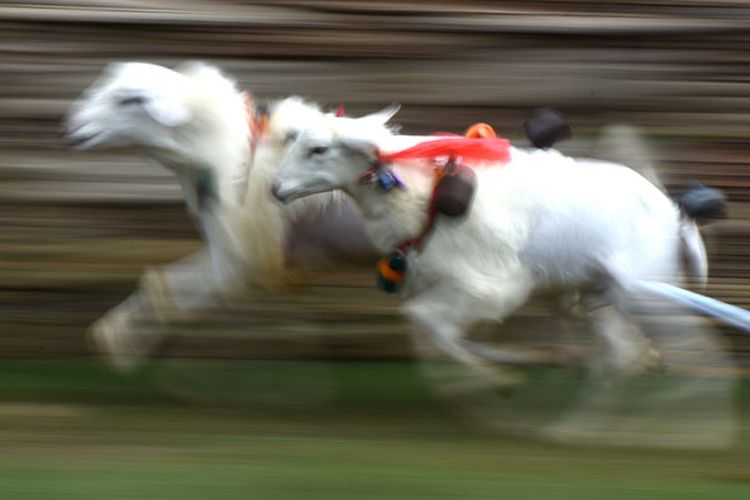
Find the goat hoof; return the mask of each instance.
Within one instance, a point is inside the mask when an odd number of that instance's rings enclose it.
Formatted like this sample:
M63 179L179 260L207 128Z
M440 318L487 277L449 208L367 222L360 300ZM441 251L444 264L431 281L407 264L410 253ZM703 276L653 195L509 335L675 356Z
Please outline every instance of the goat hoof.
M651 373L665 373L667 368L666 363L662 354L657 350L653 348L649 348L647 352L645 361L646 365L646 370Z
M87 336L87 341L92 351L100 355L102 361L110 368L123 374L132 374L142 367L148 357L156 348L161 340L161 336L153 333L139 333L135 331L135 325L129 315L124 311L115 310L95 322L90 329Z

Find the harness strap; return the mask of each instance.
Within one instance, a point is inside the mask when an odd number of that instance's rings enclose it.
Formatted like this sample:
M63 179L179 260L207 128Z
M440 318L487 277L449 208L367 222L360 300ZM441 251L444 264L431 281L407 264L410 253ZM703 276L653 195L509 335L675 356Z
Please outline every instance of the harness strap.
M420 250L422 244L432 229L434 225L437 213L436 202L438 189L442 178L452 172L455 168L455 161L452 157L448 163L443 166L436 166L434 170L432 190L427 211L427 217L419 233L413 238L403 241L395 247L402 252L405 253L412 249Z
M427 213L427 217L419 233L413 238L404 241L397 245L394 250L378 261L376 268L378 274L377 285L379 289L389 293L396 293L404 281L407 266L406 255L411 249L419 250L426 237L430 234L437 214L437 206L436 199L439 185L442 178L455 167L452 160L448 164L441 166L436 166L434 170L433 185Z
M240 194L240 202L243 202L249 187L250 172L258 144L267 132L269 119L268 109L265 107L260 108L255 105L251 92L244 92L244 104L249 134L249 146L248 157L243 174L244 179L240 183L242 190Z
M383 173L383 164L401 160L432 160L434 166L431 191L426 218L418 234L397 244L394 249L377 262L378 275L377 284L379 289L389 293L396 293L404 281L407 268L406 254L411 250L420 250L433 229L438 211L438 196L443 178L456 172L458 158L472 162L500 162L505 163L510 160L510 145L508 141L497 137L492 127L484 123L478 123L466 130L464 138L456 137L451 134L441 134L444 138L422 142L403 150L387 154L379 153L377 160L358 178L361 184L377 184L379 174ZM397 176L386 168L389 178L393 177L394 181L380 182L380 188L388 192L395 185L405 188Z
M250 138L250 156L253 157L259 141L267 132L269 117L268 111L266 107L259 108L255 106L252 96L249 92L245 92L245 109L249 128Z

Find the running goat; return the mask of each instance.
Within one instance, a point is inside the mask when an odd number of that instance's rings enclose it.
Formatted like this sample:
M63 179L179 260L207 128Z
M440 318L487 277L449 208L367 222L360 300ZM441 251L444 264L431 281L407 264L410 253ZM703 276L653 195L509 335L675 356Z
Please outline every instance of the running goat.
M328 117L301 134L284 160L273 185L273 194L285 204L316 193L342 189L360 206L370 238L382 253L391 254L391 268L381 270L397 282L400 268L406 269L402 290L406 315L452 357L491 375L485 360L492 354L463 338L479 321L501 321L522 306L535 292L551 292L581 297L581 304L593 311L608 303L614 306L610 315L594 324L610 350L609 362L617 370L638 372L653 365L655 354L627 317L627 286L632 280L655 279L679 285L687 276L705 283L707 266L704 247L696 226L664 193L636 172L624 166L603 161L572 159L552 150L519 150L498 139L475 139L471 147L494 149L496 154L461 157L460 149L470 143L456 139L397 136L391 133L383 120ZM449 155L474 172L476 191L466 214L455 218L435 213L438 173L451 166L442 164ZM440 140L443 149L427 155L416 154L435 148ZM381 179L396 179L386 187Z
M188 63L174 70L158 65L134 62L114 64L74 103L65 121L69 140L81 150L121 148L153 158L176 173L182 187L188 211L193 217L207 248L168 266L148 270L142 277L137 291L92 326L93 340L118 369L133 369L151 352L162 336L164 324L195 316L226 301L237 293L249 290L267 291L286 284L290 262L317 262L322 257L355 260L375 255L362 230L362 223L355 205L346 197L326 195L292 207L281 207L270 195L270 180L297 129L314 123L325 115L316 107L294 97L272 104L267 114L230 80L214 67L200 63ZM340 238L337 231L343 225L349 228L350 238Z

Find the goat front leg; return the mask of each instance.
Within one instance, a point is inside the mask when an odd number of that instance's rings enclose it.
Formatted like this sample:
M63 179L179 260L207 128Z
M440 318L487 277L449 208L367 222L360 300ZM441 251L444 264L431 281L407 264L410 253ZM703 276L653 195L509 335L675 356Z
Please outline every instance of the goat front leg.
M438 287L407 302L404 307L407 316L422 334L426 334L431 342L443 352L469 369L473 380L470 384L476 385L478 376L480 385L492 385L499 390L517 386L518 380L517 372L475 349L475 345L464 339L465 334L480 321L485 320L501 321L527 301L531 288L531 282L527 280L509 280L508 285L503 287L502 297L496 294L485 300L480 300L455 287Z
M203 250L167 266L148 270L140 279L138 289L122 303L111 310L91 327L91 337L96 347L115 368L125 371L131 371L142 363L157 347L164 338L167 326L176 322L190 320L207 311L226 304L229 299L239 296L249 289L272 290L285 282L286 276L283 261L283 228L277 211L267 211L265 219L259 220L262 214L247 213L236 207L216 204L205 208L193 207L207 246Z
M142 364L144 360L156 350L165 337L168 325L192 319L201 313L223 304L226 293L226 284L215 275L209 250L205 249L164 267L148 269L139 279L138 288L125 300L110 310L92 325L89 333L94 347L112 367L124 372L132 371Z

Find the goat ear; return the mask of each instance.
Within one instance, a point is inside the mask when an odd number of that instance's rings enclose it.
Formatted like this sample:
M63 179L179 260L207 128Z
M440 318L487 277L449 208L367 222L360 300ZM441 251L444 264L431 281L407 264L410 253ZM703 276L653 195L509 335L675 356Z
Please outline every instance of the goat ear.
M386 124L389 120L394 117L401 108L400 104L392 103L384 108L374 113L364 116L359 119L363 120L372 121L382 124Z
M375 143L369 140L361 138L344 136L340 138L341 144L346 148L352 151L360 153L369 158L376 158L377 156L378 149Z
M178 96L162 94L152 96L144 103L144 107L147 113L156 121L168 127L176 127L184 124L192 118L192 112L186 101Z

